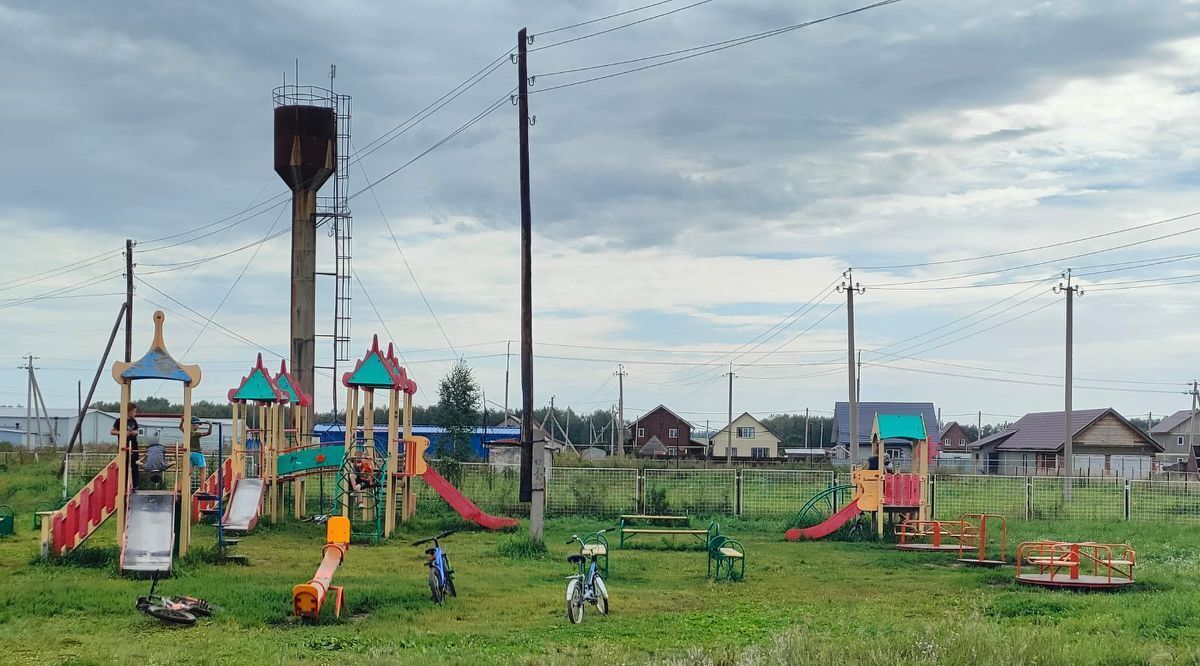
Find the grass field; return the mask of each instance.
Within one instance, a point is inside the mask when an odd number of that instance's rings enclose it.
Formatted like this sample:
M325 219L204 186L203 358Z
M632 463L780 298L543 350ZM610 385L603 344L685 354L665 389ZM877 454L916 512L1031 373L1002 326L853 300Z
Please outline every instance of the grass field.
M522 534L460 533L447 540L461 596L440 609L430 604L420 550L407 544L455 522L444 512L430 512L385 545L352 547L334 582L346 587L348 610L339 621L329 617L319 626L299 626L290 615L290 589L310 577L320 557L323 528L306 523L260 529L238 546L251 560L246 567L207 563L205 555L214 538L211 527L196 528L193 555L177 564L176 577L161 584L162 592L202 596L222 607L220 614L191 628L169 628L135 610L134 601L149 585L117 574L114 527L107 525L67 563L38 564L30 512L38 501L54 499L59 486L45 466L25 465L0 473L0 501L18 509L17 536L0 539L0 636L5 637L3 663L33 664L282 663L626 663L1033 664L1181 664L1200 663L1200 532L1164 523L1013 521L1010 541L1045 538L1131 541L1140 559L1137 588L1120 594L1079 594L1017 587L1010 569L991 571L959 567L947 556L898 552L883 544L837 541L791 544L781 540L785 519L722 520L722 530L741 539L748 551L748 580L734 584L705 581L705 554L682 541L675 547L651 540L639 547L612 551L612 616L589 614L582 625L570 626L563 613L563 592L569 534L604 527L607 521L555 519L547 524L549 555L531 557Z

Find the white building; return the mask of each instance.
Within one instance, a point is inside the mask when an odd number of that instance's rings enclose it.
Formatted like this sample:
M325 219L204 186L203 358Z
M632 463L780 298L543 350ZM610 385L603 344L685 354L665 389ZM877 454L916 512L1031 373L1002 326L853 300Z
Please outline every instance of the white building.
M57 442L60 447L65 447L71 438L78 419L78 412L74 409L48 409L48 418L33 414L29 421L30 437L26 435L26 407L0 407L0 443L8 443L21 447L48 447ZM86 448L91 445L116 445L117 437L110 434L115 420L119 418L119 414L89 408L84 417L80 440ZM146 437L158 436L165 445L182 442L182 436L178 417L138 416L141 435ZM212 434L202 439L202 446L207 450L215 450L219 434L226 443L230 440L232 421L228 419L211 419L202 419L213 424Z

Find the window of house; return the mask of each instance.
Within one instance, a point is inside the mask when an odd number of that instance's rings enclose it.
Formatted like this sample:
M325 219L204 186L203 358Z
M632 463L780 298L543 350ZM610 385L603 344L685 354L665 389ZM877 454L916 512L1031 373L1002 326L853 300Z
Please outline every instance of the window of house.
M751 459L763 459L767 458L768 453L768 449L764 447L756 447L751 449Z
M641 427L640 427L638 428L637 429L637 437L641 438L645 436L645 429Z
M669 428L668 435L669 439L678 439L678 428Z
M676 456L678 452L677 448L674 447L670 447L667 449L668 455L672 456Z
M1177 445L1182 446L1184 445L1184 437L1183 435L1179 435L1178 437L1177 435Z
M1038 453L1036 456L1036 465L1038 469L1053 469L1057 468L1057 457L1055 453Z
M737 437L744 439L751 439L755 438L755 427L737 427Z

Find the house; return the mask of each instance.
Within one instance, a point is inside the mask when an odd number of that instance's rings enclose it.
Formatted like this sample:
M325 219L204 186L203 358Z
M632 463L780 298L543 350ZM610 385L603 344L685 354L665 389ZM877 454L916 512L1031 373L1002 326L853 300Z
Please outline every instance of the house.
M1163 450L1163 454L1160 458L1162 463L1169 464L1185 462L1189 456L1189 441L1200 446L1200 414L1193 418L1193 410L1180 410L1156 424L1150 428L1150 435Z
M936 425L938 421L934 404L929 402L860 402L858 406L858 461L865 461L872 455L870 439L876 414L917 415L922 417L926 430L932 437L928 448L931 457L936 456L940 446L940 432ZM833 455L836 462L848 463L850 441L850 419L848 402L836 402L832 430L832 439L830 443L835 450ZM900 439L887 439L885 443L885 450L894 463L906 469L910 463L912 456L911 442ZM837 447L843 447L845 458L837 458Z
M822 448L793 448L789 447L782 450L783 455L786 460L791 461L813 463L824 462L829 456L829 452Z
M731 445L733 458L745 460L777 460L781 454L780 447L782 440L748 412L745 412L723 428L712 435L708 441L710 456L715 459L726 459Z
M956 421L947 422L941 429L940 434L940 447L941 451L947 451L962 452L966 451L969 438L967 433L963 427Z
M1105 475L1146 478L1152 470L1154 457L1163 447L1112 408L1072 410L1071 421L1073 449L1073 473L1083 475ZM971 444L970 449L976 453L978 467L989 473L1012 474L1055 474L1064 469L1063 450L1065 422L1064 411L1026 414L1006 429Z
M692 439L692 424L661 404L635 420L631 426L633 434L633 449L637 455L648 457L669 457L673 458L686 457L699 458L704 456L705 443Z

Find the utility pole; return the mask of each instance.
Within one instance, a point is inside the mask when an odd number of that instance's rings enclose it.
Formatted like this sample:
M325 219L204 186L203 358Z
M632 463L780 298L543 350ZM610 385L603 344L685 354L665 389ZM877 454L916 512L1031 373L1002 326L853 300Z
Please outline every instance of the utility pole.
M805 425L804 442L804 446L806 449L809 448L809 408L806 407L805 414Z
M610 405L610 452L609 454L611 458L615 454L616 444L616 431L615 406Z
M33 444L32 423L33 387L33 380L34 360L37 358L30 353L26 357L26 363L19 368L27 370L27 391L26 410L25 433L25 445L27 449L32 450L35 448ZM40 433L40 423L39 425L39 435Z
M506 349L506 361L505 380L504 403L504 418L507 419L509 415L509 394L510 372L511 350L511 340L508 339Z
M855 389L856 393L856 401L861 403L861 390L862 368L862 351L857 349L857 364L856 385Z
M618 368L613 374L618 377L619 387L618 414L619 432L616 437L619 443L620 454L624 455L625 451L625 429L624 410L623 387L623 378L628 374L623 368L623 364L619 364Z
M1193 380L1191 393L1192 399L1192 406L1189 421L1189 432L1188 439L1189 457L1194 450L1193 446L1197 429L1197 409L1200 402L1200 390L1197 389L1200 384Z
M1065 371L1064 384L1064 457L1065 473L1063 479L1063 501L1070 501L1072 497L1071 475L1074 471L1073 462L1072 394L1073 382L1073 302L1076 295L1082 296L1084 292L1078 286L1071 283L1071 270L1069 269L1062 275L1066 283L1061 283L1053 288L1054 293L1066 293Z
M976 442L983 438L982 427L982 414L981 410L977 412L977 431Z
M527 29L522 27L517 36L518 93L517 97L519 132L519 175L521 218L521 364L522 386L522 467L520 497L521 501L530 501L530 523L531 537L536 541L542 541L544 525L544 486L545 478L543 444L540 438L535 438L533 430L533 360L531 284L532 280L531 209L529 153L529 128L532 123L528 110Z
M852 468L857 464L859 452L858 393L858 383L856 378L855 357L854 293L865 294L865 288L860 284L854 283L851 268L844 272L844 280L837 288L838 292L845 292L847 297L847 331L849 418L850 441L849 448L850 464Z
M733 431L733 422L732 418L733 404L733 380L735 376L733 372L732 363L729 363L729 370L727 374L729 383L728 386L728 414L726 459L727 465L732 465L733 449L732 443Z
M125 329L125 338L124 361L127 363L131 362L132 346L133 290L133 270L134 266L133 259L133 239L127 239L125 256L126 264L125 272L126 284Z

